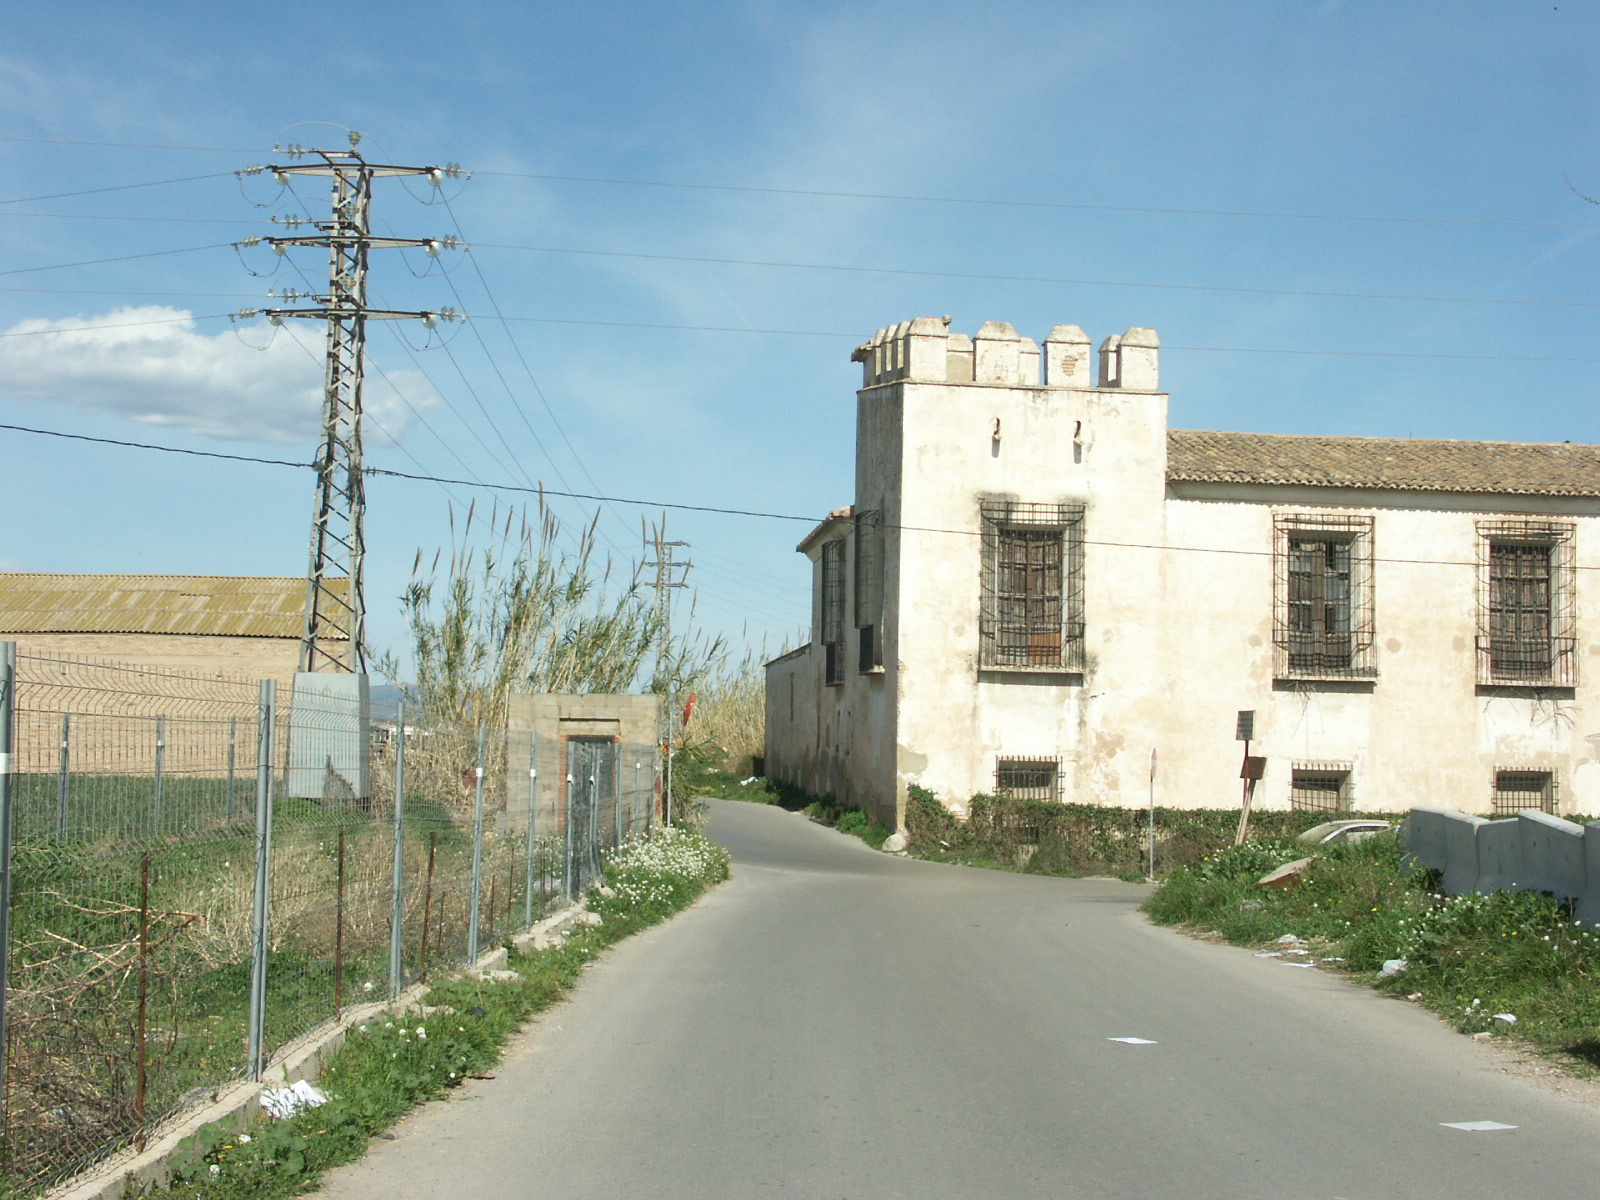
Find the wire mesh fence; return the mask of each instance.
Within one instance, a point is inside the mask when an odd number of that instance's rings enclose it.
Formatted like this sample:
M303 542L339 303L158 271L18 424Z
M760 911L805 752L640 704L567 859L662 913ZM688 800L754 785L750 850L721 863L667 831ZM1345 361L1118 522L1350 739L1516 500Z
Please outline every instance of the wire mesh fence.
M507 775L505 730L453 727L371 710L364 698L247 680L24 653L0 699L0 727L11 733L0 848L10 900L0 943L0 1192L24 1195L60 1181L124 1146L142 1146L168 1122L233 1080L258 1076L289 1044L339 1017L351 1005L392 995L411 982L470 961L592 884L609 849L651 831L658 792L656 747L562 741L533 746L526 777ZM561 772L560 802L542 810L532 803L538 771Z

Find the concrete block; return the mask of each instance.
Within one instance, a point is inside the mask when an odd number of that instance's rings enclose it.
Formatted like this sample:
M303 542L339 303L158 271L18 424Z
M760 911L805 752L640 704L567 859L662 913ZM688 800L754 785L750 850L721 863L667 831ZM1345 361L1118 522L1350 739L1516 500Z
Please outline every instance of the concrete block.
M989 321L982 326L974 338L975 366L975 382L982 384L1013 385L1020 382L1020 358L1022 339L1013 326L1006 322Z
M1484 821L1476 830L1478 877L1474 890L1484 894L1517 887L1522 876L1521 837L1520 822L1515 820Z
M911 322L906 339L906 379L945 382L948 372L948 318L918 317Z
M1586 872L1586 888L1577 906L1576 917L1587 925L1600 925L1600 820L1585 825L1584 845Z
M1459 895L1477 890L1479 871L1477 828L1487 823L1484 819L1453 810L1430 806L1417 806L1411 810L1402 827L1402 843L1409 854L1413 855L1426 866L1442 873L1442 889L1446 894Z
M1523 889L1550 893L1559 899L1578 899L1585 891L1585 862L1584 827L1551 815L1536 811L1518 813L1517 822L1520 827L1521 871L1519 886Z
M1097 386L1101 388L1119 387L1119 358L1118 351L1121 339L1119 335L1110 335L1101 342L1098 382Z
M1014 382L1021 386L1036 387L1040 385L1040 369L1041 365L1040 348L1032 339L1024 337L1019 341L1018 364Z
M1091 386L1091 340L1081 328L1075 325L1057 325L1048 335L1044 344L1044 384L1050 387L1087 388Z
M365 674L297 672L289 712L287 795L335 802L370 797L370 735L371 713L369 677Z
M974 361L975 355L974 345L971 338L964 334L953 333L948 336L946 378L948 382L972 382L975 377Z
M1118 349L1118 374L1116 386L1125 390L1148 391L1159 391L1159 339L1155 330L1147 327L1132 327L1121 337Z

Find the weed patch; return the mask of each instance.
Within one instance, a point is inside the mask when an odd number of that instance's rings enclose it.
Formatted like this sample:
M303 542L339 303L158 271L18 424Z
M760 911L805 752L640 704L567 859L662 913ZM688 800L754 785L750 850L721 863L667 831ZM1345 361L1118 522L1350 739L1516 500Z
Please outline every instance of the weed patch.
M1402 854L1397 837L1384 836L1318 850L1306 882L1297 890L1281 891L1256 886L1258 878L1280 864L1306 855L1306 846L1267 840L1228 850L1172 872L1143 907L1156 923L1214 932L1236 945L1264 945L1290 934L1305 940L1310 954L1385 992L1410 997L1443 1016L1464 1033L1512 1034L1538 1047L1600 1066L1600 932L1577 924L1568 907L1537 893L1509 892L1448 898L1437 893L1437 876L1427 871L1402 874ZM1381 976L1385 962L1406 964Z
M360 1158L370 1139L420 1103L446 1097L454 1087L494 1066L505 1043L527 1018L559 1000L602 949L679 911L730 874L727 852L695 833L664 828L651 840L632 843L607 863L605 885L590 894L590 909L604 918L599 926L584 927L559 946L510 960L520 980L489 984L454 978L434 984L426 997L432 1016L410 1011L382 1017L352 1029L317 1084L330 1096L327 1103L284 1120L263 1120L248 1128L234 1121L208 1125L184 1142L174 1162L172 1184L144 1195L219 1200L272 1200L313 1190L325 1169Z

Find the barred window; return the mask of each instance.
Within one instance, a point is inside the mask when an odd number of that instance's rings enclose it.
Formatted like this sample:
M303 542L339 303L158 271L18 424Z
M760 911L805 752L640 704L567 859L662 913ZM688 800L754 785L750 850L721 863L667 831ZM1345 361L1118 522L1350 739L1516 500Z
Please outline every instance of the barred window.
M1302 811L1337 812L1349 809L1349 791L1350 767L1340 764L1310 763L1295 765L1292 770L1291 785L1291 808Z
M1276 672L1279 678L1321 678L1364 679L1376 676L1373 648L1375 640L1372 586L1372 517L1323 514L1279 514L1274 517L1275 553L1274 641L1277 652Z
M1060 759L1053 757L1033 758L1000 758L996 761L994 790L996 795L1017 799L1055 801L1060 799Z
M1564 522L1514 521L1479 521L1479 610L1478 653L1479 683L1490 684L1572 686L1576 684L1575 585L1571 542L1574 526Z
M884 597L884 552L883 529L880 511L870 510L857 513L855 517L855 623L858 633L858 669L862 672L874 671L883 665L882 624Z
M1496 772L1493 810L1496 815L1511 814L1522 811L1539 811L1554 814L1556 805L1556 782L1554 773L1547 771L1513 770L1500 770Z
M1084 631L1083 604L1083 505L984 500L981 505L983 565L980 622L980 664L983 668L1082 670Z
M841 651L844 621L844 557L845 543L841 538L823 544L821 556L821 639L824 648L826 684L842 683L844 676L843 657Z

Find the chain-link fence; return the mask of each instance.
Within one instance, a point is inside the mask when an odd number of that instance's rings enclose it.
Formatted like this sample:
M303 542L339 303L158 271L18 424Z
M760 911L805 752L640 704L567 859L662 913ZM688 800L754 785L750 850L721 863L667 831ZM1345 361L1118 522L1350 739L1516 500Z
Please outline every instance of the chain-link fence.
M0 1193L25 1194L60 1181L123 1146L143 1144L176 1115L207 1100L227 1081L257 1076L294 1042L360 1001L383 999L429 973L468 962L590 886L610 847L651 831L658 793L656 747L579 741L532 747L526 779L507 776L505 730L447 727L372 708L354 687L288 689L240 678L23 654L0 694L0 769L7 768L0 854L10 901L0 922ZM561 803L545 812L530 804L538 771L565 772Z

